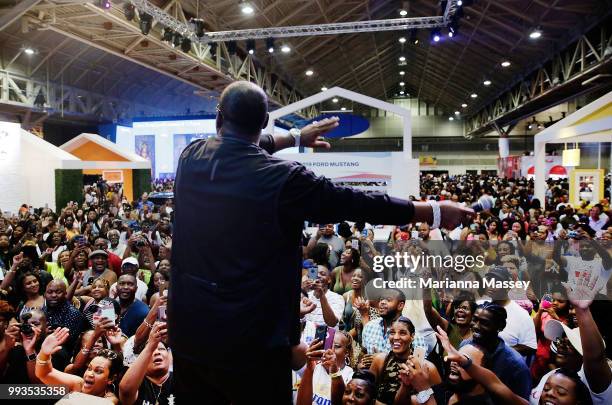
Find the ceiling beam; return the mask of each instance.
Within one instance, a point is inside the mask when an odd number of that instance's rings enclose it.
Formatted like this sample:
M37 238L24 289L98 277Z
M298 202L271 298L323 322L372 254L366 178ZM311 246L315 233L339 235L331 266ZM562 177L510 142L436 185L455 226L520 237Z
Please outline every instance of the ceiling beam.
M12 8L3 14L0 18L0 31L2 31L9 26L27 12L38 4L41 0L21 0Z

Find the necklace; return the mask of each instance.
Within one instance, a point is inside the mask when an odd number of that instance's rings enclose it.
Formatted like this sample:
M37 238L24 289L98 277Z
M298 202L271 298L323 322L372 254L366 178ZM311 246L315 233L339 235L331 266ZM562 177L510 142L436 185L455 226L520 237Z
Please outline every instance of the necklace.
M155 405L159 405L159 398L163 389L163 386L168 379L170 375L169 372L164 378L160 385L159 386L159 390L157 394L156 395L155 401ZM157 385L158 384L154 383L150 378L149 380L153 386Z

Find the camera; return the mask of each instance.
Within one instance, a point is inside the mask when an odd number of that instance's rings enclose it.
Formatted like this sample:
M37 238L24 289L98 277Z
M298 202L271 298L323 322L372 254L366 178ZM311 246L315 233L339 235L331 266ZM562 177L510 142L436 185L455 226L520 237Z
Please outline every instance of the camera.
M27 336L34 334L34 332L31 325L28 323L22 323L19 328L20 328L20 332Z
M146 242L142 239L138 239L135 244L135 246L141 248L141 247L145 247L146 246Z

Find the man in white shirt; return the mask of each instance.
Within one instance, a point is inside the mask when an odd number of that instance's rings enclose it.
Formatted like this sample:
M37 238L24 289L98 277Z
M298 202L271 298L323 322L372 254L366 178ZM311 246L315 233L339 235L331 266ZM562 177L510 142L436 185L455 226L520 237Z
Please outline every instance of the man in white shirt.
M609 252L599 243L584 239L587 235L585 231L579 230L580 236L583 239L579 240L579 251L580 257L566 256L562 256L560 244L555 244L553 255L553 260L566 270L568 274L568 283L574 285L582 278L592 281L595 291L603 294L607 294L607 283L612 273L612 258Z
M589 221L589 225L596 233L600 234L602 230L608 221L608 216L602 213L602 205L598 204L592 207L590 211Z
M139 263L137 259L133 257L128 257L122 261L121 274L131 274L135 276L137 281L137 289L136 293L135 298L146 303L146 296L148 289L147 284L138 277ZM111 287L109 292L109 296L114 299L118 298L117 297L117 283L114 283Z
M505 328L499 333L499 337L503 339L507 345L513 348L524 357L535 353L537 346L537 341L535 327L533 321L528 312L508 297L508 289L488 287L485 293L487 296L491 297L494 302L504 307L507 313L506 324ZM503 267L496 267L485 275L485 279L489 280L493 279L497 281L511 281L511 276L507 269Z
M331 280L330 271L324 266L318 266L318 279L307 283L311 289L308 294L308 300L315 304L311 312L304 316L306 324L302 340L308 343L314 338L314 334L316 329L316 325L320 325L324 324L337 329L338 323L342 319L345 303L342 296L329 290L329 284Z

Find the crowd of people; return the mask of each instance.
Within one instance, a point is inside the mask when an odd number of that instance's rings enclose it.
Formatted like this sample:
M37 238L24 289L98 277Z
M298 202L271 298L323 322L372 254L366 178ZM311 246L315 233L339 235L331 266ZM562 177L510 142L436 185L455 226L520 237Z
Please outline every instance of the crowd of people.
M387 240L377 238L381 224L350 223L316 224L313 234L304 232L301 309L302 341L309 345L306 365L293 373L294 404L319 404L592 404L612 404L612 363L608 360L612 334L609 319L609 279L612 272L612 216L609 191L601 201L591 201L572 206L566 181L549 181L545 202L533 199L533 182L526 179L511 180L484 176L422 176L420 200L449 200L469 206L485 194L493 200L493 209L477 214L472 223L450 230L431 229L426 223L395 227ZM155 205L146 193L132 203L123 196L121 187L100 182L85 188L82 200L54 210L23 205L15 215L0 217L0 384L63 384L85 404L91 396L116 404L159 404L206 403L206 393L200 398L174 398L171 349L167 341L166 310L170 285L173 217L172 200ZM484 256L484 262L460 270L443 266L391 267L375 272L375 257L406 252L415 256L472 254ZM502 283L488 288L374 288L375 280L394 281L414 277L456 280L494 280ZM172 191L171 179L152 183L152 191ZM504 288L509 281L529 282L526 289Z

